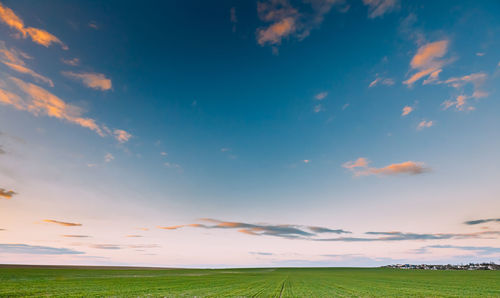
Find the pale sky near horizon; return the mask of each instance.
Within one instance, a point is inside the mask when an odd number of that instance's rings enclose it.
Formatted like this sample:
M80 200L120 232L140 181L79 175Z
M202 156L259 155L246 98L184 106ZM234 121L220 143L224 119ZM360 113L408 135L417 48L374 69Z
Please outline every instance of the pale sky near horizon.
M210 1L68 1L0 0L0 263L163 266L180 267L337 266L375 266L394 263L452 263L489 261L500 262L500 97L500 1L305 0Z

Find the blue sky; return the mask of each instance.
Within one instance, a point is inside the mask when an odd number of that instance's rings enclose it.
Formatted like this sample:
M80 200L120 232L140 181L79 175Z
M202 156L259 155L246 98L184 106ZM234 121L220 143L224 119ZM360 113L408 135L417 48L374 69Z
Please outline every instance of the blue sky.
M408 3L395 0L307 0L218 1L172 1L165 3L125 1L0 1L0 203L1 263L116 264L201 267L298 265L367 266L395 262L499 261L498 219L467 225L465 221L498 218L500 125L498 91L500 68L500 5L493 1L421 1Z

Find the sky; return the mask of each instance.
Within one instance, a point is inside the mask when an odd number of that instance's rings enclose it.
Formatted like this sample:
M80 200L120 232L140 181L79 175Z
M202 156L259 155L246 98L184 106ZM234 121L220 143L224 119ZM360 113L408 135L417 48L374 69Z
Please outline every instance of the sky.
M290 266L376 266L399 263L436 263L500 262L500 94L500 1L304 0L214 1L122 1L0 0L0 263L27 264L121 265L202 268Z

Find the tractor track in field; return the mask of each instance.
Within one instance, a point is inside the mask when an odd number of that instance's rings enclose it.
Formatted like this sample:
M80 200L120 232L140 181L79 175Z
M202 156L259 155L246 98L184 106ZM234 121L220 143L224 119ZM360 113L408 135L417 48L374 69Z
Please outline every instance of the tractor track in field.
M288 275L286 279L285 277L285 280L282 282L280 291L279 298L282 298L283 292L285 288L285 284L288 279Z

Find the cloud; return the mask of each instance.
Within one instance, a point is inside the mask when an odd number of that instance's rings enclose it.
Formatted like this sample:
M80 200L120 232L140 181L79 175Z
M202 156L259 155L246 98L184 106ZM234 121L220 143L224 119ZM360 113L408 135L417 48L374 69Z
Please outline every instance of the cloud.
M435 122L431 121L422 120L417 126L417 130L421 130L425 128L429 128L433 126Z
M449 249L456 249L460 250L477 252L480 255L488 255L500 253L500 247L480 246L465 246L445 245L433 245L429 246L426 246L421 249L425 252L428 248Z
M336 238L316 239L312 240L319 241L346 242L368 242L391 241L398 241L421 240L432 240L455 239L479 239L490 238L493 236L500 236L500 231L490 231L470 233L431 233L427 234L413 233L405 233L397 231L395 232L367 232L364 234L375 236L381 236L373 238L361 237L340 237Z
M100 249L113 250L117 250L122 248L118 245L110 244L93 244L89 246L92 248Z
M402 111L402 114L400 115L405 116L409 114L413 111L414 108L410 106L405 106Z
M447 40L442 40L422 45L417 51L417 52L410 62L410 65L413 70L418 70L409 79L403 82L405 84L410 86L417 81L423 78L427 77L427 81L426 79L423 84L427 84L437 80L442 68L446 63L447 61L440 59L446 55L448 49L449 41Z
M322 100L328 96L328 92L320 92L322 93L317 93L319 94L315 95L315 99L318 100Z
M21 96L8 90L0 89L0 104L10 105L19 110L27 111L36 116L43 115L60 119L65 120L69 122L91 130L103 137L111 132L99 126L94 119L81 117L82 113L81 109L73 105L67 103L55 95L43 88L34 84L25 82L17 78L11 77L9 79L13 82L18 92ZM131 135L121 130L114 130L115 137L120 142L126 141Z
M107 153L104 157L105 162L108 163L114 160L115 159L113 155L111 153Z
M65 50L69 48L55 36L44 30L25 26L23 20L19 17L9 8L0 3L0 20L7 25L18 32L20 37L25 38L30 37L34 42L47 47L53 43L58 44Z
M323 21L324 17L331 9L334 4L341 4L345 1L339 0L303 0L309 10L301 11L291 5L289 0L267 0L262 2L257 2L257 11L260 20L269 24L263 27L258 28L256 34L258 44L262 46L268 45L275 47L281 45L283 39L287 39L293 37L301 41L309 35L311 30L319 26Z
M0 199L10 199L15 195L17 195L17 193L11 190L7 190L3 188L0 188Z
M11 49L7 48L4 42L0 40L0 61L5 65L11 69L17 72L28 75L34 78L38 82L42 82L52 87L54 86L53 82L48 78L44 76L39 74L32 70L26 67L25 61L21 57L28 57L27 55L21 52L16 51L15 49Z
M81 80L84 85L90 88L104 91L112 89L112 83L110 79L106 78L104 74L94 73L77 73L69 71L63 71L62 74L67 77L78 80Z
M63 248L59 248L44 246L36 246L25 244L0 244L0 253L21 254L26 254L49 255L63 255L84 254L84 252L76 251L71 249Z
M324 110L322 104L318 104L313 107L313 111L316 113L318 113Z
M132 136L131 134L123 130L119 129L115 129L113 133L115 137L115 139L121 143L124 143L128 141Z
M49 219L44 219L43 222L47 223L51 223L64 226L82 226L82 224L80 223L65 222Z
M165 162L164 165L165 167L170 168L174 168L181 169L181 166L178 164L167 162Z
M464 222L464 224L469 225L474 225L486 223L493 222L500 222L500 218L491 218L489 219L481 219L468 221Z
M453 106L458 110L462 111L467 110L473 110L475 107L468 105L468 99L479 99L487 96L490 94L480 89L487 78L487 74L481 72L479 73L474 73L460 77L453 77L444 81L438 82L441 84L447 84L456 89L460 90L462 93L453 100L447 100L443 102L444 109L447 109ZM468 84L473 84L473 93L470 95L466 95L464 92L464 86Z
M232 31L233 33L236 32L236 25L238 22L238 21L236 13L236 9L235 7L231 7L230 10L230 21L232 24Z
M343 164L342 167L349 169L352 169L360 167L367 167L370 161L368 159L361 157L354 161L349 161Z
M369 88L375 87L376 85L380 84L388 86L391 86L395 84L394 80L390 78L383 78L379 77L377 78L369 84Z
M202 228L207 229L234 229L241 233L242 233L254 236L271 236L290 239L306 238L313 237L321 233L334 233L338 234L351 232L339 229L336 230L322 227L306 227L298 225L278 225L258 224L254 224L239 222L231 222L208 218L203 218L199 220L210 223L210 225L202 224L193 224L159 227L157 228L168 230L175 230L186 227Z
M424 163L418 162L408 161L400 163L393 164L380 168L368 167L369 161L366 159L361 157L354 161L350 161L343 164L342 166L352 171L355 176L380 175L399 175L404 174L413 175L422 174L428 172L430 169L426 167Z
M381 17L385 14L391 12L398 7L400 1L396 0L363 0L364 5L368 6L369 8L369 18L372 18Z
M78 58L74 58L72 59L61 59L62 62L67 65L72 66L78 66L80 63L80 59Z
M100 29L99 28L99 27L95 21L92 21L88 23L88 26L93 29L96 30Z
M265 252L249 252L249 254L256 255L265 256L269 256L274 255L273 253Z
M14 77L10 77L10 79L24 95L23 97L8 91L0 89L0 103L9 104L20 110L25 110L30 112L35 115L44 114L48 116L66 120L97 132L99 135L104 136L104 134L100 128L93 119L80 117L81 113L80 109L67 103L48 91L34 84L28 83Z
M309 226L308 229L316 233L333 233L338 234L347 233L351 233L351 232L340 229L331 229L323 227L311 226Z
M11 63L4 61L1 62L4 64L13 70L14 70L20 73L26 74L31 76L37 81L45 83L51 87L54 87L52 80L35 72L32 70L25 67L21 65Z

